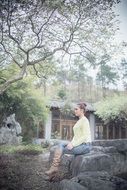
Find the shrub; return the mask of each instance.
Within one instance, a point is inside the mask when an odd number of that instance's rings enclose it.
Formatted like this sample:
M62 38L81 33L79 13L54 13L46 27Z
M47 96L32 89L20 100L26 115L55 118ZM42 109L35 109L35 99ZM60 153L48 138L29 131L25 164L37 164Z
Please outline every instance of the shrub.
M118 96L116 95L112 97L108 97L104 99L95 105L96 109L96 112L95 113L105 122L109 122L113 120L115 121L116 120L123 120L127 121L127 97L126 95Z

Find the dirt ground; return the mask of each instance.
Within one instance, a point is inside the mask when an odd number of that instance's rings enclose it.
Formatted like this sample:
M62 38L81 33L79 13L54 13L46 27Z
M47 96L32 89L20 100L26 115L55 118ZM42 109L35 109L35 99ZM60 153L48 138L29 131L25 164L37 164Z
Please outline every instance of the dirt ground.
M49 152L38 155L33 155L13 154L0 154L0 190L46 190L51 190L52 188L52 183L47 180L45 174L44 176L44 171L46 171L49 166L48 159Z

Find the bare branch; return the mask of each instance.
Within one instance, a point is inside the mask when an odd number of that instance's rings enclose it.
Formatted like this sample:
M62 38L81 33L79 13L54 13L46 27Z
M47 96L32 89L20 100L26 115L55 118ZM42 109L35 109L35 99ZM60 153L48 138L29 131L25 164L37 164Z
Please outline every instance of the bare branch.
M55 8L51 13L47 20L40 28L38 32L38 34L42 31L43 27L48 24L48 23L52 17L57 8Z
M33 68L37 77L40 78L42 77L40 76L38 71L39 70L37 70L35 65L33 65Z
M33 32L36 36L37 37L37 41L33 47L28 49L27 52L29 52L36 48L40 48L44 46L42 45L38 45L42 43L42 39L40 40L39 34L40 34L44 26L47 25L54 13L56 9L54 9L51 13L46 22L42 25L38 31L38 32L35 31L35 27L33 21L32 22L32 17L29 17L29 19L31 23L31 27Z
M49 52L45 53L45 54L42 58L34 60L35 61L30 61L29 60L28 65L33 65L45 60L55 54L57 51L64 50L64 48L62 47L60 47L55 49L51 52Z
M90 49L84 45L81 44L74 40L73 41L74 43L78 45L81 49L84 48L90 52L91 53L95 55L95 53ZM87 52L87 51L86 50L86 52Z
M7 18L7 23L6 21L8 28L8 37L15 42L18 46L18 48L26 54L27 52L20 46L20 42L17 42L19 41L15 38L13 36L11 33L11 18L12 14L10 10L10 1L8 1L8 5L7 9L8 7Z
M27 54L27 51L26 51L21 47L19 42L17 42L19 41L15 39L11 34L10 32L8 36L8 37L14 41L18 46L18 48L26 54Z
M12 60L21 68L23 67L17 62L19 61L16 61L16 60L10 51L7 50L2 40L0 43L4 49L5 53L6 53L11 56Z
M48 78L44 75L41 74L43 73L39 74L40 72L36 69L36 65L33 65L33 66L35 73L38 78L42 78L46 79ZM41 65L40 64L40 66L41 66Z

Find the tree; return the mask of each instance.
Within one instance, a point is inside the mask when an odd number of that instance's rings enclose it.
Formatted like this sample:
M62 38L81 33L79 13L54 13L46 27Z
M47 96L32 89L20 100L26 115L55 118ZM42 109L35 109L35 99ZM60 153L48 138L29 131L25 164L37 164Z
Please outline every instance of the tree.
M0 37L0 53L3 58L1 61L1 68L6 67L7 69L9 64L15 63L19 68L19 70L16 75L11 76L7 81L6 78L0 86L0 95L13 83L17 81L22 79L26 74L27 68L31 66L37 73L39 68L36 68L36 65L43 65L45 61L58 52L61 51L71 55L79 54L87 59L90 59L91 55L94 51L94 47L96 46L96 42L101 40L101 44L108 34L114 34L115 29L112 29L112 27L115 16L111 8L114 2L115 4L119 0L85 0L87 1L79 0L68 0L70 1L62 0L58 1L58 0L51 1L49 0L45 1L45 0L26 1L22 0L6 0L0 2L0 28L1 32Z
M121 66L120 64L121 68L122 69L120 69L122 74L122 78L125 91L126 89L127 91L127 63L126 59L122 59L121 62Z
M30 75L36 76L38 77L35 84L36 86L36 88L43 88L44 96L46 96L47 92L47 87L48 79L53 77L55 74L57 70L57 66L55 64L55 60L52 58L49 59L44 61L42 65L40 64L35 64L37 65L33 67L37 69L34 69L30 68L29 71Z
M87 72L86 63L85 65L86 61L82 58L82 60L80 56L77 56L74 60L73 66L71 68L70 72L71 80L76 82L77 84L77 88L76 92L78 93L76 93L79 100L81 100L82 99L84 94L81 92L85 91L84 88L85 90L85 85L88 75L87 77Z
M110 60L110 57L108 55L104 55L103 57L102 55L102 59L99 64L99 70L96 77L97 82L101 83L102 90L103 96L104 98L106 95L106 88L111 84L116 84L116 80L117 81L119 76L118 76L117 72L113 71L113 67L111 67L111 66L107 64Z
M64 91L69 99L72 99L72 94L74 95L76 99L82 99L84 94L83 93L83 92L85 88L85 84L88 76L87 75L87 69L86 67L87 65L83 57L78 56L71 60L71 64L69 65L64 66L60 68L59 69L57 73L56 78L58 80L61 87ZM75 91L73 88L75 85Z

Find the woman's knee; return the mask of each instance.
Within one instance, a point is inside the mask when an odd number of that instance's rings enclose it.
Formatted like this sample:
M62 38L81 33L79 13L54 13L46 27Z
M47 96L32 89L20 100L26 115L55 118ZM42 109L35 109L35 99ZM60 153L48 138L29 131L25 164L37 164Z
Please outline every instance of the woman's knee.
M58 148L62 153L63 155L65 147L63 143L61 143L57 146L57 150Z

